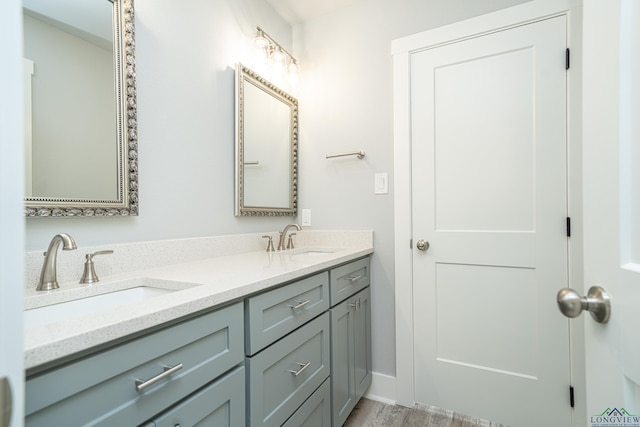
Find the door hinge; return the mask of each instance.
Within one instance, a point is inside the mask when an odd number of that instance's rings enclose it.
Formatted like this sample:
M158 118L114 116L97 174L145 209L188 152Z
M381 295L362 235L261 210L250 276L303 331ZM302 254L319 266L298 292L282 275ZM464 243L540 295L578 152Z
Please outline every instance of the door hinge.
M568 48L566 49L565 58L565 69L568 70L570 69L570 49Z
M571 237L571 219L572 218L568 217L566 219L566 235L567 237Z
M574 392L574 387L572 386L570 386L569 391L570 402L570 406L573 408L575 407Z

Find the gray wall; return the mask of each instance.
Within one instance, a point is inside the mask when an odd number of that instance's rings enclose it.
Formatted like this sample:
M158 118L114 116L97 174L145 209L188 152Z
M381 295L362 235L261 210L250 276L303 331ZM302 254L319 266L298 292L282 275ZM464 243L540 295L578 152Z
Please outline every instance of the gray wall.
M27 250L45 249L50 237L61 231L71 233L80 246L280 229L289 219L233 217L233 64L247 59L254 30L258 24L288 48L292 41L291 28L261 0L190 0L183 3L165 0L136 0L139 129L140 149L140 216L131 218L40 218L27 220ZM372 265L373 361L374 372L391 375L395 374L393 227L393 111L391 43L393 39L524 2L520 0L364 0L338 12L295 26L293 31L294 51L302 66L299 86L300 116L300 208L312 209L313 229L374 229L375 252ZM374 196L374 173L389 172L390 194ZM365 159L323 159L326 154L363 149L368 153Z

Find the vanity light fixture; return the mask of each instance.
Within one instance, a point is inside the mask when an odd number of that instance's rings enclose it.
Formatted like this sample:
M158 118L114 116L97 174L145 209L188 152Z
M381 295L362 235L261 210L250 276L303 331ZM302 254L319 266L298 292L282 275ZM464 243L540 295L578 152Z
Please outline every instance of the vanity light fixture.
M256 64L257 71L266 75L274 83L279 86L285 86L285 77L289 88L293 90L297 82L297 74L299 70L299 66L296 59L285 49L263 30L258 26L254 40L254 44L257 50L258 64Z

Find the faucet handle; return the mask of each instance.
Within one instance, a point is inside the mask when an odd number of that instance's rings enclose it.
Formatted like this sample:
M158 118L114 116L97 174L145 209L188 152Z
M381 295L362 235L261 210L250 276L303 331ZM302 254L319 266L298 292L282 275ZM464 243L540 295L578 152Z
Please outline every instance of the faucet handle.
M275 250L274 248L272 236L268 235L265 235L261 237L264 238L268 239L268 242L266 251L269 252L274 252Z
M294 247L293 236L294 236L298 233L290 233L288 238L287 249L294 249Z
M94 253L89 253L85 255L84 271L79 283L82 284L87 284L99 282L99 279L95 271L93 260L93 256L100 255L112 254L115 252L112 250L105 250L101 251L98 251Z
M94 253L90 254L86 254L86 258L88 261L92 261L92 258L97 255L101 255L112 254L115 252L112 250L105 250L101 251L98 251Z

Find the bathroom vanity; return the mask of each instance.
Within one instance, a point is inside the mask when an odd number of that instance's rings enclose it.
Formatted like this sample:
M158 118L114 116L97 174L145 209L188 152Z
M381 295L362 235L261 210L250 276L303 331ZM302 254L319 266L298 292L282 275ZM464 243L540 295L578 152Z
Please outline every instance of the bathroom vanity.
M308 247L268 254L261 251L189 262L122 275L118 280L92 286L130 287L132 283L176 289L140 302L135 310L129 305L27 329L25 359L27 363L26 397L26 426L95 425L187 426L191 425L232 426L340 426L371 383L370 271L369 262L372 246L365 245L351 248Z

